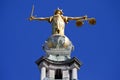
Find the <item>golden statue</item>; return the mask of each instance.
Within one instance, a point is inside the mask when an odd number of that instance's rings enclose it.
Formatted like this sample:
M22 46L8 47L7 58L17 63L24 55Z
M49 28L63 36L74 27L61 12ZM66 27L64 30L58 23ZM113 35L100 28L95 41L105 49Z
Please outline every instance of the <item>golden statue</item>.
M29 20L36 20L47 21L51 23L52 25L52 34L64 35L65 24L68 23L69 20L76 20L76 25L78 26L82 26L83 22L83 21L88 20L90 24L95 24L96 22L94 18L88 18L87 16L77 17L71 17L63 16L63 11L58 8L59 9L55 10L54 15L49 17L37 17L33 16L33 14L34 6L33 6L31 14L31 18L30 16Z

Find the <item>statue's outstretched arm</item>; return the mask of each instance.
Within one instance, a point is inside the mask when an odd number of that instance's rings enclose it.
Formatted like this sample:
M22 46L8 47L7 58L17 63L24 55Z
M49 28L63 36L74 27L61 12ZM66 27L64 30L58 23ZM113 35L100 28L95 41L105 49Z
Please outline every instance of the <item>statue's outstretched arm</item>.
M71 20L86 20L87 18L87 16L83 16L81 17L69 17L66 19Z
M36 17L32 16L28 19L31 20L44 20L49 21L49 17L44 17L46 18L42 17Z
M72 20L76 20L76 25L78 26L82 26L83 25L83 21L87 21L90 22L88 23L92 25L96 24L96 19L94 18L88 18L87 16L84 16L80 17L66 17L66 19L67 21Z

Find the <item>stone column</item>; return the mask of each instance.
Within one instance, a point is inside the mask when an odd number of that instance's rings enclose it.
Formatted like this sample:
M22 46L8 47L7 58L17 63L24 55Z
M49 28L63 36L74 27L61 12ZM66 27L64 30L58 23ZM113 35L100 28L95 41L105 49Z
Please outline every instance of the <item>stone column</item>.
M72 71L72 80L77 80L77 68L73 68Z
M44 80L42 79L46 78L46 69L47 68L43 67L41 69L41 80Z
M49 70L48 73L48 77L52 79L55 79L55 70Z
M69 75L70 77L69 71L67 70L63 70L62 73L63 73L62 77L64 78L61 79L66 80L70 80Z

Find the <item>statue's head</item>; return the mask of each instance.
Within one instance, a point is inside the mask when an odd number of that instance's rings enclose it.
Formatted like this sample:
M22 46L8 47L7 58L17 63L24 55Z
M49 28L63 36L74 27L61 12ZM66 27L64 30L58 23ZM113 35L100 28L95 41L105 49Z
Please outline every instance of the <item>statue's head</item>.
M62 10L58 8L59 9L55 10L54 14L56 15L57 14L63 15L63 11Z

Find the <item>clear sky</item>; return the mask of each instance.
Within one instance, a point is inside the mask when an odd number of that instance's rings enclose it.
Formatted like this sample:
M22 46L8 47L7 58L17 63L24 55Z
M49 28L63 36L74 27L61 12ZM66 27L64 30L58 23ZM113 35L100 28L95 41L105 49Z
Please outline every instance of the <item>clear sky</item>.
M38 58L45 54L41 47L44 42L51 34L51 26L50 24L46 22L34 21L31 22L27 20L30 16L31 10L31 8L33 4L35 5L35 9L34 14L35 15L39 17L48 17L52 15L55 9L59 8L63 9L64 15L67 16L81 16L88 15L88 17L95 17L98 23L94 26L89 25L87 22L80 28L76 27L75 22L76 21L70 21L66 26L66 31L65 29L66 36L68 36L74 45L76 49L72 52L72 56L75 56L79 58L83 63L83 65L80 70L78 76L79 74L79 80L120 80L120 58L119 60L120 54L120 42L119 44L120 38L120 31L119 33L120 27L120 1L118 0L0 0L0 47L1 45L0 54L0 80L39 80L40 74L40 73L37 66L35 62Z

